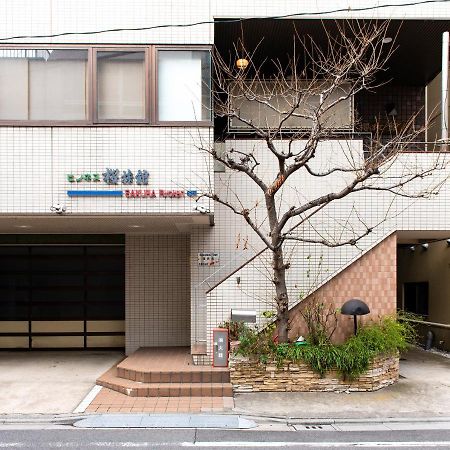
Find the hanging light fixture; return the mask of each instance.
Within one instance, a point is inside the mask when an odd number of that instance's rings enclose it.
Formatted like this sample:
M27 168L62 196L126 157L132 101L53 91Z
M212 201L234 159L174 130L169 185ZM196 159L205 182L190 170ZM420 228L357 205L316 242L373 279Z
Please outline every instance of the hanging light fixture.
M249 61L245 58L241 58L237 60L236 63L237 68L241 70L245 70L247 67L249 63Z
M239 57L236 62L236 65L239 70L244 70L248 67L249 63L249 62L245 57L246 54L244 40L244 35L243 24L242 21L240 25L241 27L241 36L237 44L236 48L237 52L237 56ZM238 49L239 45L240 47L240 52Z

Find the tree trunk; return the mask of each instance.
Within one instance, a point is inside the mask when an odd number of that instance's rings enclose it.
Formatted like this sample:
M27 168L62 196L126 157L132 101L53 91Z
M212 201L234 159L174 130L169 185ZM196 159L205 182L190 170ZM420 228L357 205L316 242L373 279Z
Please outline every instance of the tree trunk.
M280 235L278 229L278 224L279 226L274 197L270 194L266 194L266 205L268 216L272 243L274 247L272 260L273 264L273 282L275 286L276 294L275 300L277 307L277 320L278 324L277 328L278 338L278 342L283 343L288 342L289 301L286 284L286 267L284 262L282 245L280 245Z
M277 315L278 321L278 342L283 343L288 342L288 331L289 309L289 303L286 282L286 269L284 264L282 248L280 248L273 252L273 259L274 281L276 292Z

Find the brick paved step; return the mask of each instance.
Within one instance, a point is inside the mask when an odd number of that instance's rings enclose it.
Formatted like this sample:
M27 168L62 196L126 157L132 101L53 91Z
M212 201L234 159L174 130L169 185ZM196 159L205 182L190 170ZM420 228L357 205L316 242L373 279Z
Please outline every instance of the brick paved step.
M117 376L116 368L112 368L104 374L97 380L97 384L123 394L134 397L232 397L232 385L229 383L203 382L163 382L159 383L155 382L143 382L135 381L123 378Z
M186 347L173 347L151 348L141 348L126 358L117 365L117 376L128 380L151 383L230 383L229 368L217 368L209 366L202 366L194 365L190 349Z
M147 383L230 383L230 376L228 368L214 368L198 366L193 369L181 369L177 371L145 371L121 368L119 364L117 367L117 377L130 380Z

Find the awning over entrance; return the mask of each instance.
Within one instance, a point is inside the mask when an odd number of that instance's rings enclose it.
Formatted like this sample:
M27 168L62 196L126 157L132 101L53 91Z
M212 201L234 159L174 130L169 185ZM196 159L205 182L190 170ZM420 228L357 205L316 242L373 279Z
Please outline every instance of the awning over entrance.
M189 233L193 226L207 226L211 225L212 215L197 213L193 215L177 214L167 216L159 215L74 215L70 214L64 215L44 215L0 216L0 234L35 234L48 233L82 234L86 233L103 234L110 234L119 233L123 234L134 233L172 234Z

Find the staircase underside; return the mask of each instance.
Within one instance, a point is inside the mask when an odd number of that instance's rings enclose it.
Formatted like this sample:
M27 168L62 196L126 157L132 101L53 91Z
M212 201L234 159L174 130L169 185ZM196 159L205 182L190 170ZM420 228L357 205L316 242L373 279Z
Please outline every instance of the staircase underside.
M106 372L97 380L97 384L129 396L138 397L232 397L232 392L228 368L216 368L208 366L198 366L194 365L190 349L186 347L149 347L140 349Z

